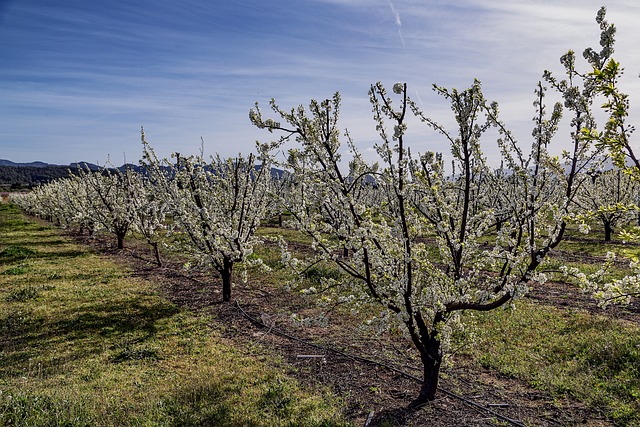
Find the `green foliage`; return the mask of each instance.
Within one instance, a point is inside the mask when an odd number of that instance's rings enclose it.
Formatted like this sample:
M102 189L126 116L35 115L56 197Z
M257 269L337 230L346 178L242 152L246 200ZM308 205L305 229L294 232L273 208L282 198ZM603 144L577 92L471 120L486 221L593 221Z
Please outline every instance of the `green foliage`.
M322 284L323 279L331 279L338 280L342 275L341 271L336 268L333 268L325 264L316 264L304 270L302 274L304 278L308 280L310 284L318 286Z
M157 350L144 347L138 348L131 346L127 346L119 351L111 360L115 363L119 363L127 361L154 360L161 359L157 351Z
M9 427L30 427L87 426L98 425L98 420L95 415L91 413L85 402L74 400L68 400L52 395L21 390L13 392L0 392L0 424Z
M1 274L8 275L20 275L24 274L29 271L29 267L28 264L23 263L12 267L2 272L4 273Z
M36 287L29 285L31 286L23 287L16 291L11 293L6 297L6 301L11 302L13 301L18 302L24 302L35 299L39 296L41 290Z
M268 386L262 395L257 405L262 409L273 413L280 417L285 416L292 410L292 391L289 385L278 381Z

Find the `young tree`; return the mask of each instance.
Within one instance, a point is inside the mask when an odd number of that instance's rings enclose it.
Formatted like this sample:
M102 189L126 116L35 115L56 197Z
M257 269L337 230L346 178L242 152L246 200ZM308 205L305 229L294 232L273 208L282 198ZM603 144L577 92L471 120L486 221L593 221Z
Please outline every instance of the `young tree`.
M168 211L167 201L161 196L147 175L131 172L127 174L127 182L126 189L130 193L132 225L146 240L153 250L154 255L157 265L162 267L162 262L159 247L163 236L158 232L166 228L166 222Z
M637 184L629 175L624 173L622 169L616 168L594 174L587 180L578 193L575 202L581 212L585 217L598 219L602 223L604 230L604 242L610 242L615 228L619 225L627 223L638 216L635 208L637 200Z
M124 249L124 239L132 224L131 209L133 196L127 187L133 171L129 170L123 172L105 167L99 172L93 172L88 169L80 169L78 175L71 178L75 180L77 185L84 187L84 192L87 211L96 224L116 236L118 249Z
M281 132L280 144L294 138L299 146L291 149L283 166L295 176L297 194L288 208L303 231L313 238L314 244L324 259L333 261L347 275L345 280L324 280L327 288L339 286L350 295L346 300L378 303L387 314L386 319L403 327L420 355L424 372L422 387L413 407L435 398L440 369L452 329L461 324L460 314L466 310L487 311L501 306L526 292L528 280L544 277L534 272L549 251L561 241L566 225L564 220L575 192L575 174L589 159L588 143L577 143L568 158L572 166L566 175L558 161L548 155L547 148L560 120L560 105L556 105L550 118L546 117L543 86L539 85L535 104L538 110L531 154L526 157L498 118L498 104L485 101L479 82L475 81L471 88L461 92L434 86L434 90L449 102L458 126L453 133L426 116L408 96L406 85L398 83L393 88L399 103L397 108L381 83L373 85L369 93L377 129L383 141L375 146L383 166L367 163L348 138L348 171L343 171L340 136L337 124L340 102L339 94L324 102L311 101L308 111L301 106L285 112L272 100L271 107L283 124L272 119L264 119L258 106L250 112L251 121L258 127ZM430 153L414 156L405 142L409 112L442 135L451 148L454 169L447 172L441 155ZM480 147L484 135L493 126L501 132L499 148L510 176L491 171ZM497 188L510 192L498 214L493 205ZM439 256L432 256L424 236L435 236L440 251ZM363 191L373 179L378 197L377 204ZM342 248L350 249L350 256L342 257Z
M591 48L584 49L583 56L590 65L590 72L574 73L584 81L584 86L594 95L604 96L606 100L601 106L609 117L603 130L599 131L593 126L576 127L576 132L582 140L592 142L603 148L607 149L615 166L620 169L634 181L640 181L640 162L630 143L635 127L628 123L630 103L629 96L620 90L620 80L624 71L620 63L613 58L616 28L606 21L606 8L602 7L597 14L596 19L601 31L599 52ZM632 297L640 296L640 255L631 251L625 251L625 255L629 258L633 273L624 278L611 281L606 280L606 273L615 258L613 253L608 254L607 261L601 270L591 275L587 275L574 268L566 269L568 275L577 279L578 284L586 290L590 290L603 306L613 302L629 303ZM640 241L640 228L620 233L624 241ZM569 51L564 57L574 58L574 51ZM613 211L617 209L599 207L599 211ZM630 206L624 206L622 210L627 210Z
M266 152L261 151L259 155L240 156L223 160L220 156L212 157L208 163L202 155L186 157L177 153L173 154L174 163L159 160L146 140L143 133L144 158L141 164L149 174L159 197L163 197L173 220L169 231L176 236L175 246L196 265L214 268L221 275L223 301L228 302L231 298L233 265L246 260L260 239L254 234L261 221L275 214L278 200L273 191L271 172L271 162Z
M613 58L616 28L606 21L606 9L603 5L595 18L601 29L600 45L602 49L598 52L591 48L584 49L583 55L592 68L591 72L585 73L584 77L594 91L604 96L607 101L601 106L609 116L603 132L588 128L581 129L582 137L595 141L608 148L615 165L637 178L640 173L640 161L637 157L631 145L631 137L636 127L627 123L630 105L629 96L621 91L619 85L620 80L624 73L624 68Z
M73 178L74 175L70 173L69 178L56 181L60 186L59 190L66 215L66 221L69 226L74 226L79 228L80 233L87 231L89 236L93 236L97 226L96 221L91 212L89 201L88 189L84 184Z

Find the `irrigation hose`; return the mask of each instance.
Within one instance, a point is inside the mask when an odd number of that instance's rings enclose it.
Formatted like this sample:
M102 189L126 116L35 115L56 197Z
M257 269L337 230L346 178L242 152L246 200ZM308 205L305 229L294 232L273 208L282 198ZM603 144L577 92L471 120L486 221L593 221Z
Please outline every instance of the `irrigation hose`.
M381 367L394 372L406 378L411 379L422 384L422 379L401 370L390 365L360 356L354 355L329 347L313 343L308 341L291 335L272 326L267 326L261 321L247 313L240 305L237 300L235 304L241 315L262 328L268 328L270 332L288 339L311 347L329 352L360 362ZM486 407L440 387L439 389L442 393L459 400L479 411L490 414L503 421L507 422L516 427L527 427L519 421L507 417Z

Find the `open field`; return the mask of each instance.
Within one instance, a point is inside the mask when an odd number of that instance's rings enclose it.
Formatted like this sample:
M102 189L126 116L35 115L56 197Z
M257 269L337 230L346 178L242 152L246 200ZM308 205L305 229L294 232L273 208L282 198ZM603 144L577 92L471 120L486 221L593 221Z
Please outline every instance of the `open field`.
M442 375L440 398L414 413L404 409L418 391L419 363L403 336L362 326L361 319L339 305L326 316L316 300L286 287L291 272L279 263L277 248L262 246L259 254L272 271L249 270L248 282L236 281L233 304L220 304L219 279L207 272L185 272L179 259L170 257L164 268L155 267L148 248L131 237L124 251L114 251L112 239L75 237L92 246L81 245L48 226L24 219L15 208L2 203L0 214L0 425L363 425L370 415L373 425L479 426L484 425L569 426L640 425L640 311L637 306L599 310L590 298L562 282L533 288L530 297L516 303L515 309L499 310L471 318L471 327L453 343L457 350ZM580 263L579 253L600 256L589 241L573 242L562 249L578 255L572 262ZM325 265L306 278L314 281L314 274L337 274ZM262 234L294 233L290 230L264 228ZM300 253L308 249L303 238L294 246Z

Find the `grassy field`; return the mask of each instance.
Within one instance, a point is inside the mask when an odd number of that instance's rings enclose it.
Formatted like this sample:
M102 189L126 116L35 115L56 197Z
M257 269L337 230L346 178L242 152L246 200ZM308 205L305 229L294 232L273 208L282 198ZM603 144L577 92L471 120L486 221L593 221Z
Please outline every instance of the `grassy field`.
M524 301L520 301L514 310L499 310L479 315L469 332L474 332L477 344L465 352L474 362L508 377L519 379L557 399L569 398L587 405L597 412L602 413L619 425L640 426L640 327L636 324L578 310L568 310Z
M161 296L154 285L132 277L132 273L108 259L63 238L55 229L25 220L18 210L10 205L0 203L0 426L191 426L202 425L239 426L327 426L348 425L341 414L347 404L320 386L310 389L285 374L284 362L226 339L212 327L213 320L205 314L181 310ZM550 302L518 301L513 309L501 309L468 317L470 325L459 344L461 350L452 358L456 365L466 364L471 369L489 369L494 375L515 379L563 405L565 400L585 406L596 415L611 420L611 425L640 426L640 312L620 320L601 310L579 306L568 294L562 306ZM256 251L273 270L259 273L258 287L268 291L290 280L291 271L279 264L279 250L266 244ZM565 253L601 256L615 245L595 245L598 236L590 236L595 240L568 241L559 249ZM303 251L308 241L291 230L263 228L261 234L273 236L283 233ZM586 262L572 261L572 265L595 268L593 257ZM287 318L289 307L272 307L281 318ZM328 266L316 270L324 274L337 273ZM561 258L548 264L551 268L567 262Z
M308 390L286 375L277 362L239 350L213 331L207 316L181 310L160 296L153 285L131 277L128 272L108 259L64 239L55 229L25 220L15 207L2 203L0 207L0 426L188 426L205 425L228 426L346 426L341 417L341 401L324 389Z
M517 300L513 306L484 313L469 313L467 320L470 326L452 347L464 349L453 357L453 364L466 364L469 360L472 366L487 368L500 376L514 378L547 395L550 400L569 400L588 407L593 413L611 420L614 425L629 426L640 426L640 311L632 311L628 317L611 315L611 310L602 310L596 307L596 301L569 284L565 286L571 292L562 296L562 304ZM593 233L586 236L570 228L569 237L547 261L542 269L553 272L561 265L574 266L589 274L601 268L607 251L621 252L631 249L620 241L602 244L600 234ZM608 277L622 277L631 271L621 263L613 268ZM304 244L304 239L285 229L288 239ZM273 261L274 254L263 248L261 256ZM277 235L277 229L263 229L263 235ZM555 280L564 280L561 274L547 273ZM587 301L588 308L583 303L573 300L577 296ZM567 261L567 255L571 255L571 261Z

